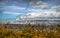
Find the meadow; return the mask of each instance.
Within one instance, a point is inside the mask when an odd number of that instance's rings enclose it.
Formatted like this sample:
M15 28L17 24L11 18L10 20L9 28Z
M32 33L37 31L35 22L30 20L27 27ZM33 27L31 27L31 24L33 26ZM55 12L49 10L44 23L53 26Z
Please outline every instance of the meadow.
M60 24L56 24L58 25L54 28L48 28L43 25L41 27L38 23L38 25L34 25L28 24L23 28L13 29L7 25L10 25L8 24L4 25L6 24L0 24L0 38L60 38Z

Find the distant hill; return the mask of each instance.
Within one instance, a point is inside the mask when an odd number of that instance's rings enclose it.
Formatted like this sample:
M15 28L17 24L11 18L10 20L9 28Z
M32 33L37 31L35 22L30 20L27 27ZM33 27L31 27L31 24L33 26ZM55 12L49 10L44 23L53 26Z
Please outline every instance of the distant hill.
M39 20L17 20L19 21L15 20L17 21L10 22L10 24L25 24L32 23L30 24L42 23L59 23L60 21L59 19L54 19L56 20L52 19L41 19Z

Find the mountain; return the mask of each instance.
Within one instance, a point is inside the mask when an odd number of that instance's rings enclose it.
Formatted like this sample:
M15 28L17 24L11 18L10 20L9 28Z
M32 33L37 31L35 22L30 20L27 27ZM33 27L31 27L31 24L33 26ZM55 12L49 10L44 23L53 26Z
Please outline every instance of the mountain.
M60 19L26 19L24 20L20 19L22 20L17 20L9 23L12 24L25 24L32 23L30 24L42 23L59 23L60 21Z

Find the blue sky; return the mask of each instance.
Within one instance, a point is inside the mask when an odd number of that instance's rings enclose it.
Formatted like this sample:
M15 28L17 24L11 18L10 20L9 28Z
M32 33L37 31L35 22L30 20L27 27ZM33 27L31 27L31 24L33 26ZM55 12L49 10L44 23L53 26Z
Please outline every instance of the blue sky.
M20 17L22 19L27 18L34 18L32 19L44 17L47 18L56 17L60 17L60 0L0 0L0 17L1 21L5 20L5 22L8 18L8 22L10 19L12 22L12 19L15 20L17 19L18 21Z

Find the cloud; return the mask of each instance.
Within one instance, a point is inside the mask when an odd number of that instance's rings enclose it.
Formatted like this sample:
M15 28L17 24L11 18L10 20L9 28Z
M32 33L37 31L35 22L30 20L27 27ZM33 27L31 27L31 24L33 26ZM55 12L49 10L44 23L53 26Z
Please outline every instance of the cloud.
M3 9L3 11L13 12L11 14L15 13L19 14L17 13L21 13L26 9L24 7L14 6L5 6L1 9ZM2 13L3 13L3 12L2 11Z
M26 15L22 15L21 18L34 18L40 15L41 14L33 13L27 13Z
M33 18L33 19L37 18L35 19L40 18L38 19L45 18L53 18L58 17L56 18L60 17L60 13L59 9L60 11L60 6L52 6L50 10L45 10L39 9L35 9L31 8L33 9L29 9L27 10L31 12L28 12L28 13L21 16L21 19L30 19ZM58 13L58 11L59 11L59 12Z
M56 5L58 6L54 6L51 8L56 10L56 12L60 12L60 5Z
M36 12L40 11L41 13L42 9L36 9L30 8L32 9L28 9L26 10L31 12L34 11L38 11Z
M40 18L38 19L45 18L53 18L58 17L56 18L60 17L60 6L56 5L58 6L54 5L50 5L42 1L33 1L29 3L30 5L30 9L27 10L30 11L26 14L20 16L22 17L19 18L24 19L31 19L32 18L34 19L37 18L35 19ZM58 13L58 11L59 11L59 12ZM19 20L19 19L18 18L18 20Z
M56 6L56 11L59 12L60 12L60 5L58 6Z
M24 7L14 6L4 6L4 8L5 8L9 9L7 8L14 10L25 10L25 8Z
M31 8L35 8L48 10L51 9L57 9L57 11L60 11L60 5L58 5L54 4L56 5L48 4L46 1L44 2L41 0L38 1L33 1L29 3L31 4L29 4ZM56 1L52 0L51 1L57 2L55 3L59 3L57 1L59 0L54 0ZM48 1L49 1L49 0L48 0Z
M46 12L42 13L38 12L31 12L26 14L21 16L21 18L39 18L43 17L47 18L56 17L60 17L60 13L52 12Z
M52 7L53 6L49 5L48 4L41 1L32 1L34 2L30 2L30 7L36 8L47 9L51 9Z
M0 11L1 13L6 14L20 14L26 9L24 7L14 6L5 6L1 8Z
M22 13L16 13L5 11L4 10L3 14L17 14L15 15L19 14L18 15Z

